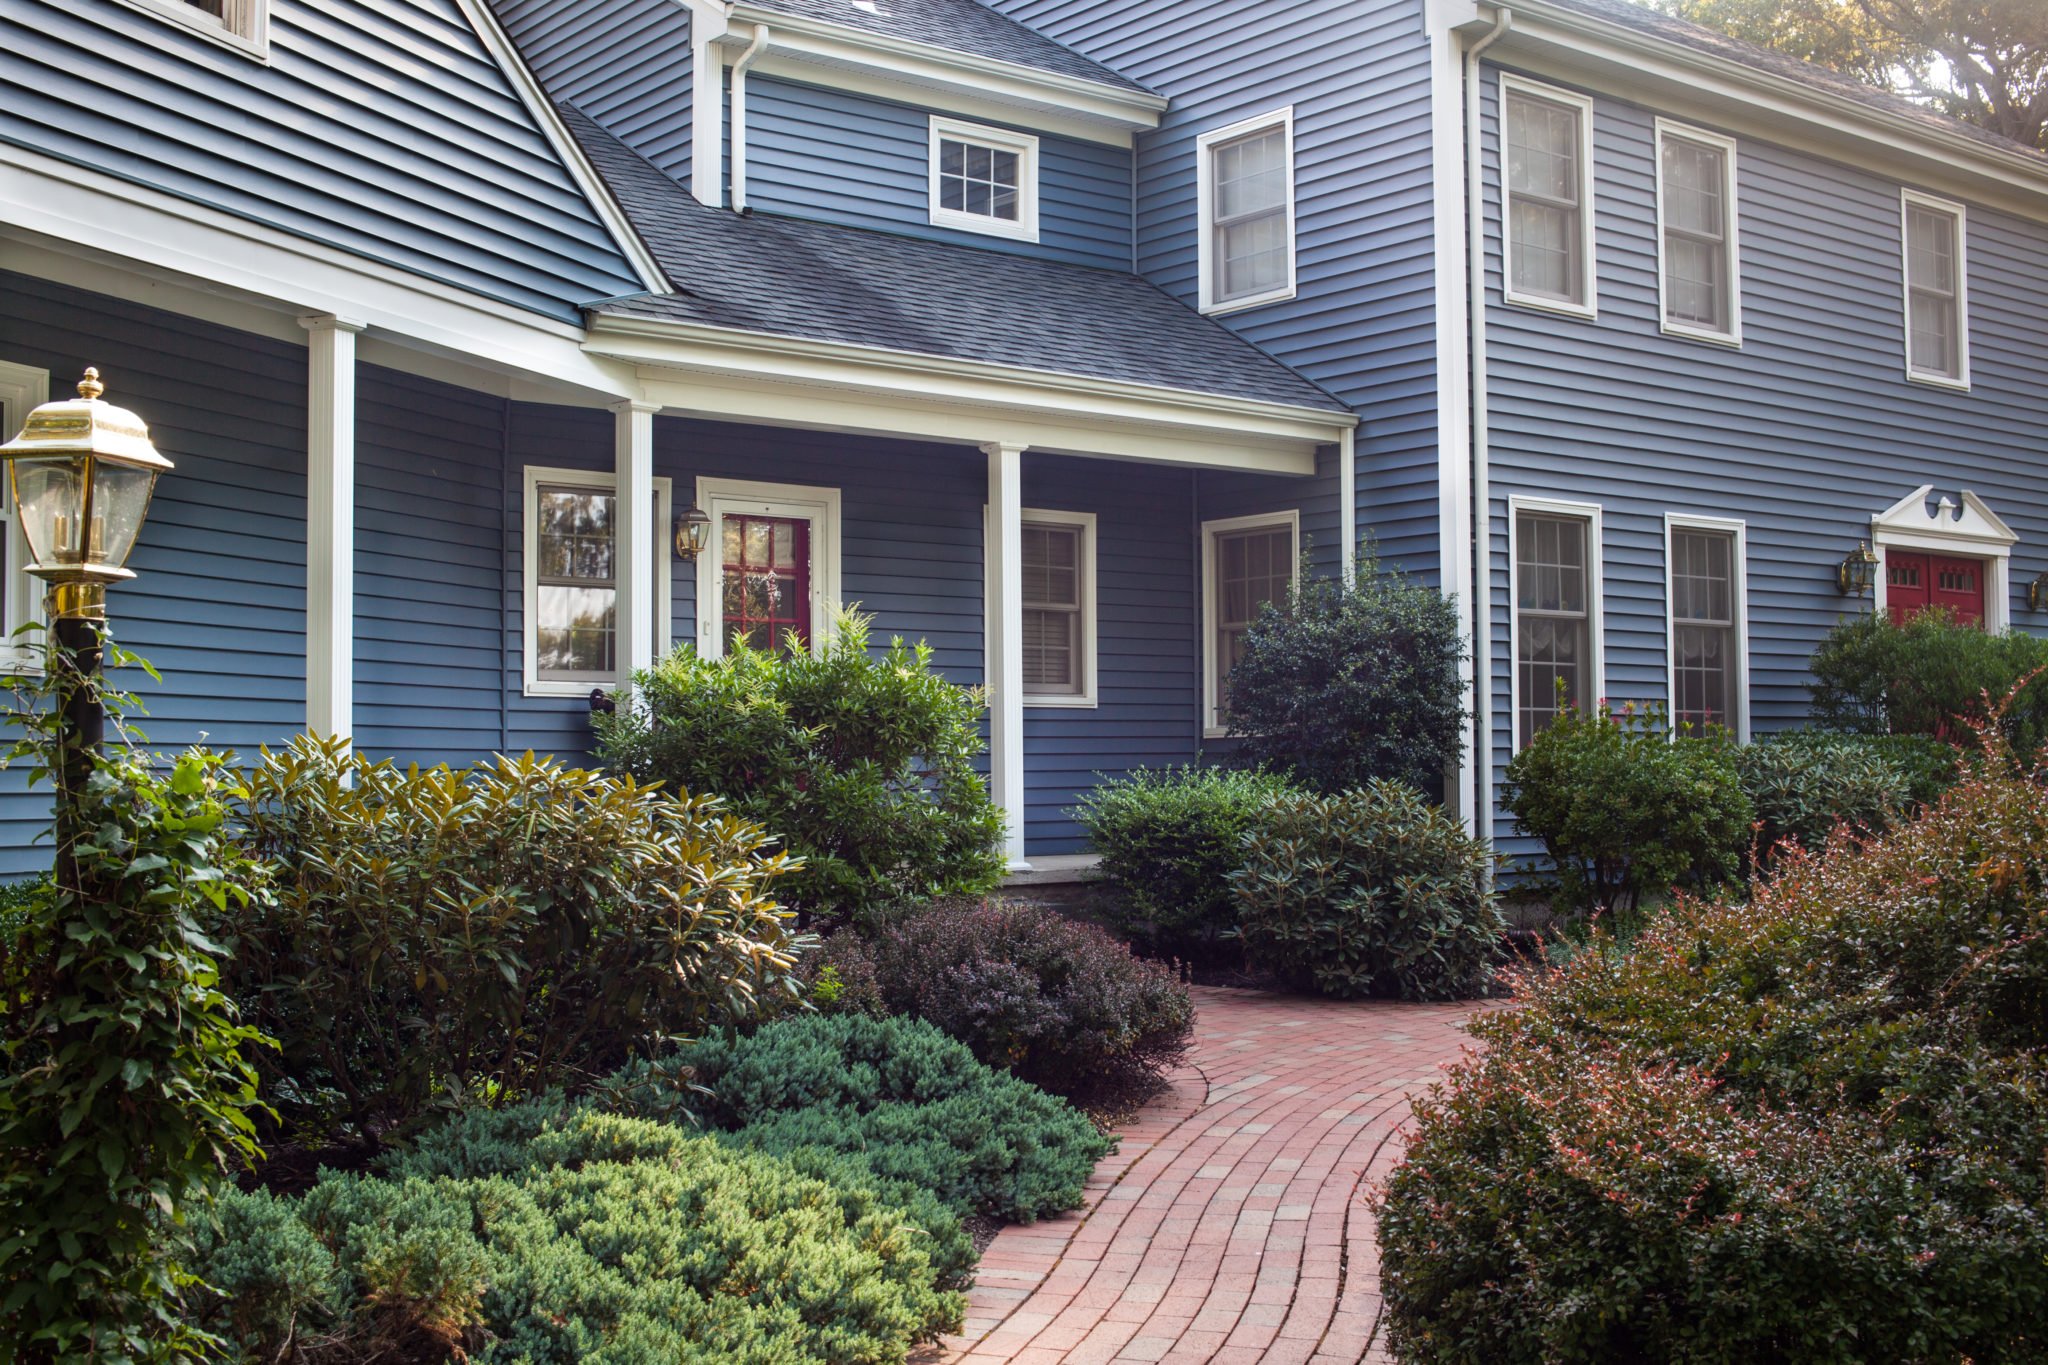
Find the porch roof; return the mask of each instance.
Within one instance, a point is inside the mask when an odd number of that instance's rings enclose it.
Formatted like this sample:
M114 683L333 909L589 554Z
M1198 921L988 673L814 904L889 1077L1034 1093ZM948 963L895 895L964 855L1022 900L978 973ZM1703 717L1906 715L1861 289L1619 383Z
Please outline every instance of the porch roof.
M680 285L672 294L627 296L588 305L593 316L675 323L854 346L1349 415L1344 403L1216 322L1133 274L759 213L745 216L699 204L686 190L571 106L564 119L667 274Z

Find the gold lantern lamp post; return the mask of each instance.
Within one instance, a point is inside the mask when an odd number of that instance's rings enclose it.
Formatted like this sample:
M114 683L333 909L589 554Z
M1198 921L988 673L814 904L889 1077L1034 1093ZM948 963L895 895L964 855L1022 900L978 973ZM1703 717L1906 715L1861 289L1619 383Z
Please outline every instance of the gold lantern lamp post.
M0 447L13 493L17 524L32 559L26 571L49 584L46 602L63 679L65 761L61 773L60 810L75 799L91 769L91 757L104 738L104 716L97 679L101 663L106 586L135 577L124 565L142 527L158 475L174 466L155 449L144 422L134 413L103 400L99 371L88 367L73 399L56 400L34 409L17 437Z

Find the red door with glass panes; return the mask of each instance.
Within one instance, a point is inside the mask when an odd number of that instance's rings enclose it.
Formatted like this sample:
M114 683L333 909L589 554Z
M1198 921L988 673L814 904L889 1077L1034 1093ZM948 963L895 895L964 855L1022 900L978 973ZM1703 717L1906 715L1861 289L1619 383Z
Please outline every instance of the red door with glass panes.
M1981 626L1985 616L1985 566L1982 560L1930 554L1887 550L1885 567L1888 611L1894 623L1903 623L1920 612L1936 606L1947 610L1961 622Z
M741 639L755 649L775 649L793 640L811 641L810 525L807 519L727 514L722 519L723 594L722 609L723 644L728 650Z

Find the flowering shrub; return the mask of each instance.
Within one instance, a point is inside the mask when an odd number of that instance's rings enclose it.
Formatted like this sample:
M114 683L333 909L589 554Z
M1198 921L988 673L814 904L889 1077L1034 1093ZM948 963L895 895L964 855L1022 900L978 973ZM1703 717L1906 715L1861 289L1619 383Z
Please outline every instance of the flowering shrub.
M1483 1016L1473 1028L1487 1046L1417 1108L1417 1134L1379 1206L1386 1297L1396 1351L1414 1362L1809 1361L2014 1362L2041 1358L2048 1279L2048 819L2048 773L2016 771L1995 738L1985 764L1920 817L1867 844L1839 838L1818 854L1791 853L1743 899L1679 903L1624 951L1583 952L1558 969L1519 974L1520 1009Z
M1728 882L1739 873L1740 851L1748 846L1753 810L1736 774L1731 745L1722 735L1671 737L1657 711L1628 706L1612 714L1604 703L1590 713L1570 708L1543 730L1507 765L1502 786L1502 804L1515 816L1520 832L1542 840L1557 877L1555 904L1562 910L1590 910L1632 921L1643 897L1680 887L1705 888Z
M1177 969L1135 957L1127 946L1102 930L1030 905L950 903L915 912L864 937L846 931L828 940L817 966L831 965L843 985L836 1009L922 1018L968 1046L976 1057L1056 1094L1088 1099L1147 1087L1184 1056L1193 1028L1193 1006Z
M1337 996L1382 995L1413 999L1465 998L1485 992L1505 928L1487 881L1488 851L1439 808L1402 783L1373 782L1360 790L1329 797L1297 792L1274 797L1243 841L1243 866L1230 876L1248 958L1294 984Z

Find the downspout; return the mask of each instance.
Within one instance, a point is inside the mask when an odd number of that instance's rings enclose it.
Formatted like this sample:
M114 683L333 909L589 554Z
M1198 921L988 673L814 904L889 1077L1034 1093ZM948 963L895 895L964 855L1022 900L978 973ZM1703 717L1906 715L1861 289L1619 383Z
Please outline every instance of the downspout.
M747 213L747 117L746 76L749 69L765 50L770 38L770 28L764 24L756 24L752 41L732 67L730 98L730 195L732 211L742 214Z
M1340 568L1342 581L1347 592L1356 579L1358 541L1357 522L1357 491L1355 437L1356 426L1343 429L1340 439L1338 459L1338 473L1340 488L1340 535L1341 539Z
M1478 839L1490 848L1494 832L1493 728L1491 529L1486 329L1486 291L1479 56L1509 31L1514 15L1509 7L1500 7L1493 28L1464 51L1468 241L1469 375L1473 496L1473 583L1475 698L1477 745L1474 767L1478 789L1474 796Z

